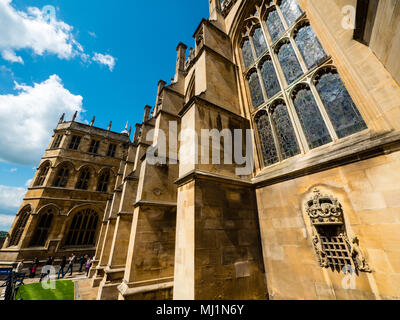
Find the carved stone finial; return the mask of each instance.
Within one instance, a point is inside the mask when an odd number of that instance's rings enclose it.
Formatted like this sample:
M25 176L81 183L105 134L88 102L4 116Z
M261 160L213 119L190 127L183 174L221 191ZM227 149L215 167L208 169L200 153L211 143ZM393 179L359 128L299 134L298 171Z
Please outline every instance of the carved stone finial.
M73 123L76 119L78 114L78 111L76 111L73 116L72 121Z
M112 126L112 122L111 120L108 126L108 129L106 130L110 131Z
M63 123L64 122L65 114L66 113L63 113L59 120L59 124Z
M94 115L90 124L91 127L93 127L95 121L95 117Z

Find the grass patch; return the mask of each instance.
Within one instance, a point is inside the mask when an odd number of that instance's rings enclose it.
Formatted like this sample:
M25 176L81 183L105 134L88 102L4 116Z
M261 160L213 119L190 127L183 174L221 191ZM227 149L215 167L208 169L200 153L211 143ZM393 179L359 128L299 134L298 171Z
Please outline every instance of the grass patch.
M69 280L63 281L56 281L56 289L47 289L47 290L43 288L41 283L37 283L25 285L19 288L16 299L31 300L74 300L74 282Z

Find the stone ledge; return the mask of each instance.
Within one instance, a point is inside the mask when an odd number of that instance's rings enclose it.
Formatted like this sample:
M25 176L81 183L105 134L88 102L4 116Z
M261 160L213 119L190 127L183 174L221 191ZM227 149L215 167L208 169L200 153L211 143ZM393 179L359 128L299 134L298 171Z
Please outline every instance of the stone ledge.
M122 296L126 297L127 296L155 291L163 290L168 289L172 289L174 285L173 278L163 278L159 279L134 283L130 283L124 282L118 286L118 290ZM154 283L158 281L158 283Z

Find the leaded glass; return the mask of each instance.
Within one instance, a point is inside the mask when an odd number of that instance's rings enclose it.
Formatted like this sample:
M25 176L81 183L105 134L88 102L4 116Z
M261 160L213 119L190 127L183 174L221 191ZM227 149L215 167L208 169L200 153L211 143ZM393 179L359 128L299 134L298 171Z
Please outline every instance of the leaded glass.
M263 32L261 28L257 28L253 35L253 43L258 57L259 56L267 49L266 41Z
M272 61L270 59L266 59L268 60L265 60L261 68L261 72L266 90L268 98L270 98L280 91L280 87L276 74Z
M296 35L295 40L304 59L308 68L310 69L317 65L321 62L326 58L326 54L315 34L310 25L301 28Z
M250 76L248 81L249 83L250 90L253 104L254 107L258 107L260 105L264 102L264 99L258 75L256 71L254 71Z
M348 92L338 74L332 72L323 75L319 80L316 86L322 100L336 132L339 138L342 138L363 130L368 128L367 127L362 117Z
M267 112L263 112L261 116L258 117L256 121L261 145L262 147L262 152L265 166L274 164L279 161L275 144L269 119Z
M254 59L252 51L251 46L249 39L246 39L243 44L242 47L242 54L246 69L247 68L253 63Z
M281 104L277 105L272 115L276 130L277 136L281 150L282 158L287 159L296 155L300 153L300 151L296 136L286 107L283 103L279 103Z
M284 31L284 27L281 21L277 11L275 9L270 12L269 13L266 22L267 27L272 40L272 41L276 41L279 37Z
M280 8L284 17L286 21L289 26L293 24L302 14L302 11L298 5L296 0L282 0L281 3Z
M311 91L309 88L305 88L298 91L293 101L302 126L310 148L311 149L324 145L332 141L331 137L318 107Z
M281 64L282 69L288 83L291 83L300 77L303 73L302 69L297 58L293 49L290 43L284 43L280 48L278 54L278 58Z

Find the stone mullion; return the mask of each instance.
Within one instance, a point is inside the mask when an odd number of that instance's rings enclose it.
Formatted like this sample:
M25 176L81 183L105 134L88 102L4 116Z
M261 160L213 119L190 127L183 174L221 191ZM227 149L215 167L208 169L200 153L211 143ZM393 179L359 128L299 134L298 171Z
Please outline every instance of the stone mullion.
M289 39L291 44L297 58L300 64L304 74L306 74L308 73L308 69L303 57L297 46L297 45L292 36L290 34Z
M265 161L263 151L263 147L260 135L258 124L254 117L252 118L254 127L256 132L255 136L255 140L256 144L258 147L256 147L256 152L259 160L260 168L261 169L265 167ZM268 114L268 110L266 108L262 108L257 112L262 112L264 109Z
M298 142L301 152L304 154L309 151L310 151L308 142L303 129L296 110L290 98L289 96L288 98L287 92L284 92L284 97L286 104L292 123Z
M279 16L286 31L288 30L290 26L288 25L286 20L280 8L280 6L276 5L275 4L276 11L277 11Z
M333 125L329 116L322 101L313 81L314 80L310 80L309 84L315 100L327 127L333 141L335 141L339 140L339 139Z
M264 83L263 78L261 74L261 71L258 65L255 68L257 73L260 85L261 90L262 90L264 100L263 104L264 103L267 101L268 101L268 97Z
M279 163L283 161L283 158L281 148L277 134L275 124L272 118L272 114L269 109L268 111L267 111L270 123L272 133L274 140L277 153L279 159Z

